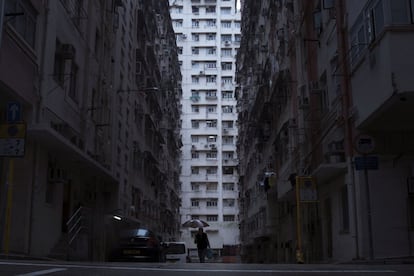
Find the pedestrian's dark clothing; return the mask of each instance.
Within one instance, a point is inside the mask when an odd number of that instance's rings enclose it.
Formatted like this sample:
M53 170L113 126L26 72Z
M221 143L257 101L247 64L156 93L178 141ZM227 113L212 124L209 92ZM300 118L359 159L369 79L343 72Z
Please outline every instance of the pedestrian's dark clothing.
M209 241L206 233L202 232L200 234L200 232L196 234L195 239L195 243L197 244L198 254L200 261L200 263L204 263L207 250L207 247L210 247Z

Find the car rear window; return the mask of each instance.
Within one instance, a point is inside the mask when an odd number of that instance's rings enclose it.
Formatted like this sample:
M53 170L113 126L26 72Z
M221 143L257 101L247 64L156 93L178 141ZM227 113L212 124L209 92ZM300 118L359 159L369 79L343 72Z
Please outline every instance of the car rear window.
M130 230L125 230L121 232L121 237L125 238L132 237L148 237L149 235L149 231L145 229L128 229Z
M183 244L179 244L171 243L173 244L169 244L166 250L166 254L185 254L185 245Z

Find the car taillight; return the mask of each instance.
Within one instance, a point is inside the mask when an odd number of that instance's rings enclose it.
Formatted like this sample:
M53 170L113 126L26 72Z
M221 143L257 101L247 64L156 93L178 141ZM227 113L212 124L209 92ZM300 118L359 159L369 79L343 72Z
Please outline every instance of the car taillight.
M157 240L154 238L149 238L147 241L147 246L150 247L156 247L157 245Z

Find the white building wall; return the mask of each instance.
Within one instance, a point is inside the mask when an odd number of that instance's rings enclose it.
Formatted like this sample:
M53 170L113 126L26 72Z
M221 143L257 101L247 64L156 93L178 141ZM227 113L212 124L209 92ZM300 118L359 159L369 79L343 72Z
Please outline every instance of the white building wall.
M182 188L182 197L181 218L182 222L197 216L210 224L205 230L209 236L211 247L219 249L226 245L239 245L239 239L237 189L238 176L236 170L237 161L236 150L237 131L236 126L236 101L234 97L235 56L238 46L235 35L240 35L240 13L235 11L235 1L211 1L201 0L199 5L193 1L174 1L170 0L171 14L174 29L177 35L177 46L183 50L179 58L182 63L183 88L182 109L182 172L181 176ZM181 240L186 241L189 248L195 248L193 236L197 229L182 229ZM233 174L223 176L223 166L234 166ZM217 158L207 158L207 154L211 154L212 144L216 145L217 153ZM228 62L232 64L231 70L222 71L221 62ZM231 35L231 42L226 44L221 39L223 34ZM233 111L229 113L222 113L222 106L233 106ZM207 206L207 200L212 198L217 199L217 206ZM206 6L216 6L215 13L206 13ZM234 221L224 222L224 215L234 215ZM231 22L231 28L222 28L222 20ZM223 190L223 182L228 183L224 186L233 184L233 190ZM215 91L217 98L207 96L206 90ZM223 91L231 92L232 98L223 99ZM225 76L233 78L230 84L223 84L223 80ZM192 128L192 120L199 120L199 128ZM208 122L214 120L218 123L213 127L207 127ZM235 199L232 207L225 206L229 199ZM192 167L199 167L199 174L192 174ZM231 50L230 56L222 57L225 52L221 49ZM222 122L233 121L233 127L229 128ZM192 12L192 2L194 7L199 7L198 15ZM215 33L215 40L207 40L207 35ZM215 75L215 82L207 82L207 78ZM215 20L215 26L210 26L207 20ZM198 206L192 206L192 200L198 199ZM207 174L207 167L218 170ZM217 66L206 67L206 64L215 62ZM231 8L230 14L223 14L226 8ZM199 92L198 96L192 97L192 90ZM234 154L230 157L224 155L223 151ZM191 155L196 154L200 155L198 159L194 159ZM212 221L210 216L217 216L217 221ZM199 83L192 83L197 75ZM199 34L199 40L195 38L194 34ZM208 142L210 136L216 138ZM211 46L210 54L206 48ZM194 20L199 20L197 26ZM194 190L197 183L199 188ZM198 142L194 139L198 135ZM228 140L231 135L232 142Z

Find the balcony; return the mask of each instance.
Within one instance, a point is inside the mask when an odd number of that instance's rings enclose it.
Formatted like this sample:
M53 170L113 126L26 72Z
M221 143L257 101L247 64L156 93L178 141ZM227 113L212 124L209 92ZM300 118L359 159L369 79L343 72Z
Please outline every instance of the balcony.
M351 64L352 70L351 77L354 107L351 111L352 115L356 118L356 126L361 129L368 131L414 131L414 83L412 80L412 69L414 65L413 58L407 58L412 56L412 45L414 44L413 27L411 24L403 25L386 25L390 22L385 22L385 26L382 27L373 41L363 46L354 45L351 49ZM390 10L383 9L385 16L389 16Z

